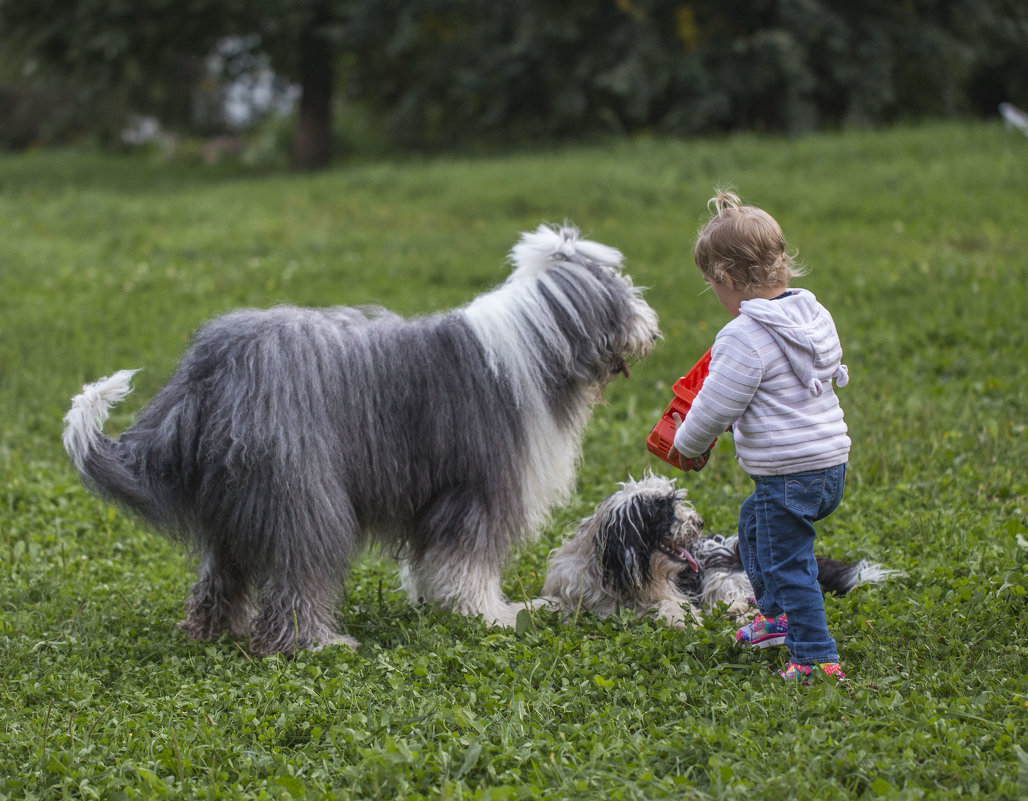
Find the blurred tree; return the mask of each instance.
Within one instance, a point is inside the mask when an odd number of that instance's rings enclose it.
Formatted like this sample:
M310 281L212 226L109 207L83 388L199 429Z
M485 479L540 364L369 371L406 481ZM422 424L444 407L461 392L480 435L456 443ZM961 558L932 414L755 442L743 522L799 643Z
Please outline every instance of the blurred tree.
M117 110L109 103L105 106L84 103L84 89L65 77L48 75L26 75L6 58L0 50L0 149L20 150L40 142L57 142L88 137L101 142L113 133L104 127L104 121L117 119Z
M384 123L381 139L403 148L441 149L484 139L493 143L582 137L594 133L652 132L679 135L741 129L788 132L976 112L995 114L998 102L1028 103L1028 2L1017 0L502 0L0 0L0 41L17 50L24 71L55 69L100 97L121 96L125 107L183 127L196 126L195 86L204 79L210 53L227 40L249 43L239 56L259 53L275 74L301 85L302 92L291 156L296 168L318 168L331 158L332 109L339 96Z
M335 23L333 10L342 4L329 0L0 0L0 39L20 61L22 74L55 73L70 77L86 88L94 103L115 94L123 97L125 107L139 113L153 114L172 127L192 126L194 88L205 76L206 59L220 40L230 37L252 40L257 48L268 55L273 71L300 84L302 93L292 155L293 167L312 170L326 165L331 157L330 102L334 84L335 52L341 30Z
M347 22L352 38L348 46L347 91L384 110L393 140L403 147L447 148L457 141L580 137L594 132L617 133L648 131L680 135L737 129L794 132L841 125L871 125L906 119L997 111L992 98L1028 102L1028 2L1019 0L685 0L351 0Z

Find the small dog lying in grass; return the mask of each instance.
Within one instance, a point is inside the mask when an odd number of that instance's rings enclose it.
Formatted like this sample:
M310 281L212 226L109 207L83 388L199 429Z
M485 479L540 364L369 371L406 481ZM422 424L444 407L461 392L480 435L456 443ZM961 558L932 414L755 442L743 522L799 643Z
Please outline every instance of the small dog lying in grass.
M670 625L684 627L688 619L699 623L702 611L724 602L730 616L739 617L752 610L752 587L741 562L736 537L703 536L703 519L686 499L685 489L677 489L672 479L649 474L640 481L628 480L599 504L594 514L581 522L576 531L551 553L542 594L549 607L575 611L583 608L605 619L622 608L634 609L640 615L653 613ZM824 590L842 595L859 584L882 582L895 572L863 560L851 564L818 556L819 582Z

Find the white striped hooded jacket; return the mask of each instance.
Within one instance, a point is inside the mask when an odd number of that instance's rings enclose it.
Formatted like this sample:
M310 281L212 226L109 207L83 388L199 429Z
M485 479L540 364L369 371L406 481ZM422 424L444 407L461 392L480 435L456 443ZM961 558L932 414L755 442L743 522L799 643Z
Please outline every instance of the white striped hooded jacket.
M848 381L848 370L841 363L842 349L832 316L808 290L794 289L773 300L757 299L742 302L739 314L718 333L713 346L709 374L675 437L675 446L684 456L694 457L705 451L710 442L732 425L739 465L750 475L783 475L830 467L846 462L851 443L832 381L842 388Z

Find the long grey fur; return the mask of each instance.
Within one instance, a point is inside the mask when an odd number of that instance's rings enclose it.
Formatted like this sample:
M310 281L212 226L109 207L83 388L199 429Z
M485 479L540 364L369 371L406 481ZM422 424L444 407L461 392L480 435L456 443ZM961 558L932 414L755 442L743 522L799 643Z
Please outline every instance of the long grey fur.
M510 626L518 610L500 591L500 573L513 547L538 533L550 509L572 489L583 427L602 387L627 364L645 356L658 334L656 315L622 271L619 251L580 238L576 229L543 227L523 236L510 255L515 270L503 285L456 310L407 320L379 308L281 308L235 311L200 328L171 378L117 441L100 434L110 406L129 394L132 371L123 371L85 387L66 416L65 445L85 484L196 551L201 565L181 627L196 639L250 635L252 652L266 654L356 641L337 633L336 605L351 562L370 540L381 543L400 560L403 583L412 601L426 600Z

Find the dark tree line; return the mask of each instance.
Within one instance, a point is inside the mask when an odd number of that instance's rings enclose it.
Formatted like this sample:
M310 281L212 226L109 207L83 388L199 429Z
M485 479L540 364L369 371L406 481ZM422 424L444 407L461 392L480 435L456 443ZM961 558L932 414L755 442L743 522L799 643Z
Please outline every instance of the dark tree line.
M204 79L205 58L226 36L244 39L260 52L278 75L302 87L292 154L294 166L321 167L331 158L332 110L339 96L373 109L385 122L384 134L398 147L429 149L480 139L507 142L577 138L598 132L690 134L741 129L788 132L852 125L873 125L922 117L994 113L999 102L1028 103L1028 3L1017 0L505 0L25 0L0 0L0 58L10 81L25 75L60 75L76 87L80 101L157 115L168 125L189 129L196 85Z

